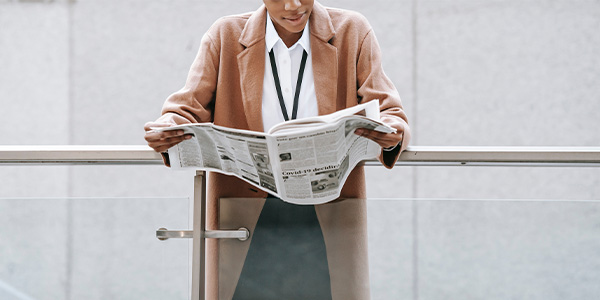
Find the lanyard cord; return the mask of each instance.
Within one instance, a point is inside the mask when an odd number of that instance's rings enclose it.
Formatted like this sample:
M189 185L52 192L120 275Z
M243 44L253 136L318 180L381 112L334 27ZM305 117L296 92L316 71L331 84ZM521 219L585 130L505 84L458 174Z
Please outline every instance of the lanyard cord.
M274 55L273 48L269 53L271 66L276 88L277 93L284 120L288 122L289 118L282 94ZM307 53L304 49L299 72L296 86L296 90L294 98L292 115L291 120L296 119L298 106L298 101L305 67L307 58Z

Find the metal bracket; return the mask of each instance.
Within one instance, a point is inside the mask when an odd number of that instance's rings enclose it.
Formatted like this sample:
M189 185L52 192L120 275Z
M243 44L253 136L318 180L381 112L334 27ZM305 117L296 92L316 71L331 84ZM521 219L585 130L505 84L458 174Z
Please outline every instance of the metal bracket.
M249 238L250 234L249 230L243 227L236 230L207 230L202 233L202 238L229 239L237 239L241 241L245 241ZM164 241L171 238L193 238L193 230L168 230L165 228L159 228L156 232L156 236L159 240Z

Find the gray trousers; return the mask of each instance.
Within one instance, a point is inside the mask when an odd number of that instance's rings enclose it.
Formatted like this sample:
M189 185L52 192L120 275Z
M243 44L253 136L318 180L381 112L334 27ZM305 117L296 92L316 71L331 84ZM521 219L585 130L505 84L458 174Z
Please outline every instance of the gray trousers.
M296 205L287 203L277 198L267 198L252 236L252 240L233 299L237 300L256 299L264 300L273 299L312 299L317 300L324 299L331 300L331 289L325 245L323 236L314 206L310 205Z

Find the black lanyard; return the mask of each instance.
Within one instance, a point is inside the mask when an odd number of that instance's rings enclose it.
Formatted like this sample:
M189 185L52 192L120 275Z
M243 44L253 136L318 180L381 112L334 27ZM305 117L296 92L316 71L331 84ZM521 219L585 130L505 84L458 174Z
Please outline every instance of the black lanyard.
M272 48L269 53L272 71L275 83L277 94L279 99L280 105L284 119L288 122L289 118L282 94L275 59ZM296 90L294 98L292 115L291 120L296 119L298 106L298 102L302 80L307 58L307 53L304 49L299 72L296 86Z

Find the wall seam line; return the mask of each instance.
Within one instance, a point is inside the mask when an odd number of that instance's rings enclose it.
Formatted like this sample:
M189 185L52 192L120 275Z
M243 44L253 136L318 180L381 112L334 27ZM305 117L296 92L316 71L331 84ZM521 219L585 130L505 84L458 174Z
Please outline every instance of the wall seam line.
M418 252L419 248L418 239L418 201L416 200L418 197L418 167L413 167L413 184L412 188L413 197L412 214L412 240L413 244L412 251L412 277L413 300L419 300L419 285ZM415 134L418 124L418 105L419 101L418 88L418 40L417 36L418 28L418 0L413 0L412 15L412 77L413 109L412 126ZM417 140L417 135L414 134L413 140L413 144L415 144Z
M73 10L74 0L66 0L68 18L67 19L67 65L67 87L68 91L67 108L67 126L68 130L67 143L72 145L73 135L73 65L72 61L73 53ZM73 189L72 185L73 173L73 166L67 166L67 239L66 243L67 249L67 262L65 300L72 300L73 254L73 244L74 232L73 225L74 221L73 208Z

